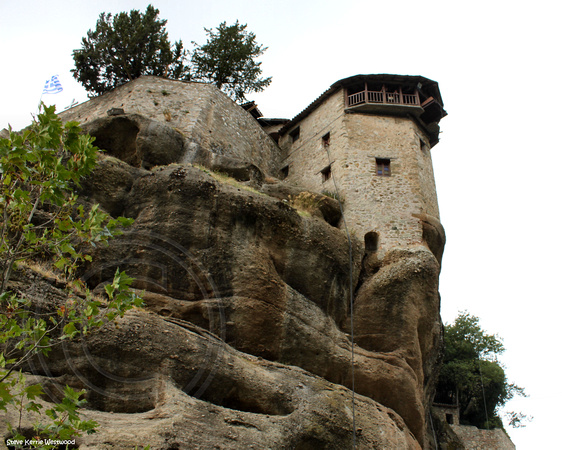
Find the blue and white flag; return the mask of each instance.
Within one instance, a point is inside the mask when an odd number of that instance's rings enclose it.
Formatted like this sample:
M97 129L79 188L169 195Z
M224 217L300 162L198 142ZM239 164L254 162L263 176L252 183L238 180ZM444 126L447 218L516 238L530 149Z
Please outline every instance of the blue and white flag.
M43 94L56 94L64 90L58 78L58 75L55 75L50 78L52 79L46 81L45 86L43 92Z

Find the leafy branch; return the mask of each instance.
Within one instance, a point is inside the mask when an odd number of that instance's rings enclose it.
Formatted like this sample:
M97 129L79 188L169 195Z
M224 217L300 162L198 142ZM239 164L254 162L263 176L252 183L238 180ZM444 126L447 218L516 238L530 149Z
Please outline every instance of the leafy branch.
M35 428L39 435L46 435L52 439L62 439L93 431L96 423L80 419L78 411L85 401L80 398L85 393L66 387L61 402L41 413L43 405L35 400L44 393L40 385L26 385L23 369L30 360L40 354L47 356L55 346L78 335L84 335L123 314L133 307L142 305L142 299L131 290L132 278L117 270L112 282L105 286L105 298L93 295L76 275L81 265L92 260L89 252L98 245L102 245L132 223L131 219L121 217L114 219L94 205L87 211L79 204L75 191L83 178L91 173L96 163L98 150L93 144L93 137L82 134L77 122L62 123L55 113L55 107L43 107L43 111L29 128L20 133L10 132L9 137L0 139L0 404L0 410L16 409L19 419L17 424L8 426L13 437L21 436L21 420L24 412L40 414L41 419L50 419L47 424L38 422ZM61 279L66 293L66 300L61 304L42 305L44 312L33 311L38 307L23 292L13 288L12 277L24 261L45 260Z
M487 334L480 326L478 318L462 311L452 324L445 325L444 333L445 349L444 362L439 375L436 397L436 402L457 405L459 409L461 424L473 425L482 428L503 428L500 409L516 395L526 397L524 389L508 381L503 367L498 358L505 350L503 343L497 335ZM523 421L526 416L520 413L509 413L507 419L511 426L524 426Z

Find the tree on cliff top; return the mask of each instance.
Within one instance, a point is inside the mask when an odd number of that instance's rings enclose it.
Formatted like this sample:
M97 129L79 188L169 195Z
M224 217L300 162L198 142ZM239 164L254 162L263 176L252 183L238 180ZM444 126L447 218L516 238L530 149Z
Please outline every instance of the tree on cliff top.
M189 79L189 67L185 64L186 54L181 40L171 45L165 27L167 20L158 20L159 10L149 5L144 14L137 10L131 10L130 13L122 12L116 15L101 13L95 30L89 30L86 37L82 39L82 48L72 52L76 68L72 70L74 76L86 89L91 94L102 94L124 83L144 75L156 75L181 80Z
M447 324L444 331L445 351L444 362L440 373L435 401L439 403L458 404L461 424L471 425L486 429L503 427L499 409L509 400L516 395L525 396L524 390L514 384L508 382L504 370L497 357L505 350L500 338L496 335L486 334L479 325L479 318L464 312L457 317L452 325ZM515 427L522 426L526 416L520 413L507 413L510 424Z
M203 45L192 42L195 47L191 55L191 62L187 62L187 53L181 40L171 46L165 27L167 21L158 19L159 10L149 5L144 14L134 9L128 13L122 12L116 15L101 13L95 30L89 30L86 37L82 39L82 48L73 51L75 67L72 71L73 75L86 89L92 95L99 95L143 75L156 75L178 80L198 80L214 84L236 101L244 101L247 93L260 92L271 84L271 77L262 78L261 62L255 60L268 49L256 42L255 34L246 30L247 25L238 23L228 26L225 21L215 29L205 29L208 36L207 42ZM193 66L192 74L189 63Z
M271 82L271 77L261 78L261 63L254 60L268 50L256 42L256 37L254 33L246 31L247 25L237 22L229 27L224 21L214 30L205 28L208 38L206 44L200 45L194 42L195 48L192 54L192 62L194 70L193 79L205 81L214 84L237 101L243 101L248 93L263 91Z

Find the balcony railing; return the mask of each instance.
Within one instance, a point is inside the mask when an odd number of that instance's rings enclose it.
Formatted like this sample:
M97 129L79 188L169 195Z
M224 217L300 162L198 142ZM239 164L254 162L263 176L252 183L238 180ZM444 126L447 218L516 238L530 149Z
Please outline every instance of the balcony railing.
M365 90L357 93L348 95L347 102L347 106L351 107L356 105L365 103L386 104L416 106L420 106L420 101L418 93L412 94L405 94L400 91L398 92L389 92L385 90L377 91Z

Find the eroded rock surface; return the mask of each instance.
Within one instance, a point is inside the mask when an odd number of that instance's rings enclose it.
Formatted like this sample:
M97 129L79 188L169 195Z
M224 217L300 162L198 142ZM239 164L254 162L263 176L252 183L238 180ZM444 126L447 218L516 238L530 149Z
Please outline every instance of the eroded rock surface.
M80 448L133 448L141 443L155 449L192 448L272 448L282 449L351 448L353 440L352 429L353 413L350 391L296 367L279 364L239 352L204 330L189 323L159 316L150 312L136 311L83 341L71 343L53 353L44 367L38 362L34 372L40 374L31 381L43 383L54 398L65 384L87 389L90 408L85 415L101 424L96 434L79 439ZM415 449L420 448L403 421L396 413L366 397L355 395L355 415L359 448L389 449L394 448Z
M299 212L281 195L273 197L232 182L219 181L205 170L187 165L172 165L147 171L130 168L130 176L120 176L120 180L135 179L122 204L122 213L135 219L134 227L97 255L88 275L89 282L94 286L107 280L117 264L139 280L138 287L147 290L145 297L147 308L161 315L184 320L210 330L238 350L273 361L298 366L334 383L351 387L351 351L349 313L349 284L348 241L344 232L328 223L322 216ZM439 265L431 251L423 245L389 252L373 274L363 274L365 279L359 283L363 253L361 243L352 241L355 300L355 390L395 410L422 443L424 438L425 412L431 392L433 368L437 361L441 326L437 285ZM90 192L106 208L104 198L108 199L108 208L114 204L111 192L101 195L103 186ZM100 164L99 172L119 173L112 159ZM153 282L162 271L158 265L165 267L165 287ZM273 190L264 184L264 191Z
M430 217L423 217L425 243L389 250L380 261L375 253L366 253L362 243L339 228L341 213L337 201L317 193L308 193L271 178L274 166L266 164L251 145L228 152L227 143L201 135L206 117L210 130L219 119L212 106L193 104L197 114L172 115L171 120L158 120L158 104L144 109L132 92L121 104L125 112L106 115L111 96L67 116L82 121L108 151L91 177L82 184L81 200L85 205L96 203L111 214L135 218L135 224L106 248L98 248L92 264L84 269L83 279L98 292L118 267L137 279L135 287L144 291L145 309L129 313L121 321L53 353L49 360L35 363L32 372L55 393L64 384L86 389L91 410L85 413L100 423L99 433L82 439L80 448L125 448L150 444L152 448L352 448L352 395L349 389L354 385L358 448L426 448L425 421L432 395L441 346L438 281L444 238L441 225ZM151 92L153 102L176 102L163 87ZM354 296L354 324L350 316L350 271ZM148 89L139 81L133 89Z

